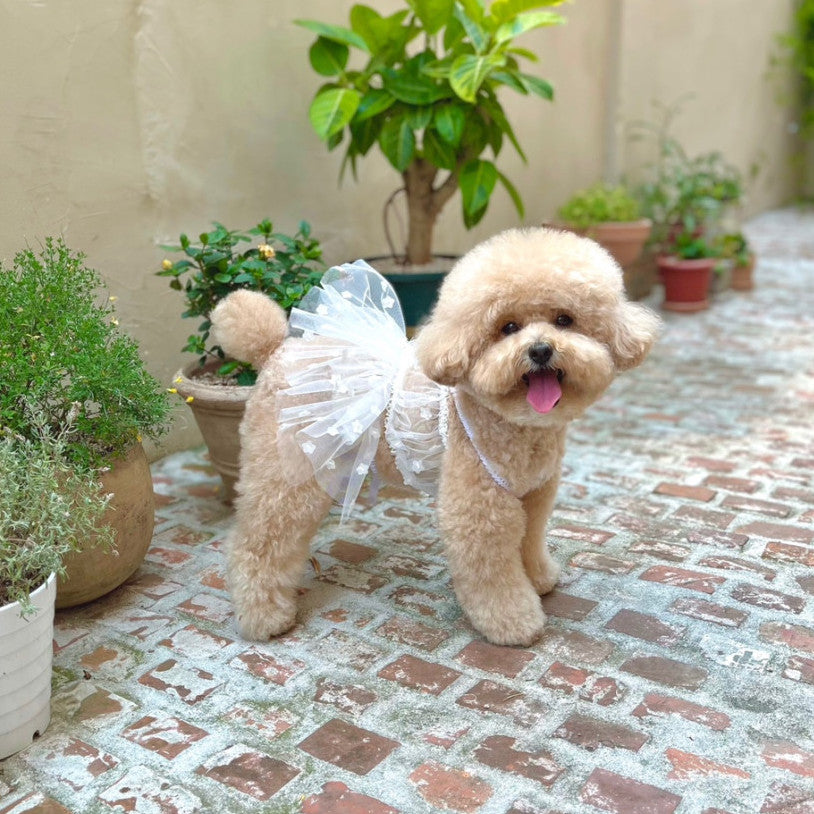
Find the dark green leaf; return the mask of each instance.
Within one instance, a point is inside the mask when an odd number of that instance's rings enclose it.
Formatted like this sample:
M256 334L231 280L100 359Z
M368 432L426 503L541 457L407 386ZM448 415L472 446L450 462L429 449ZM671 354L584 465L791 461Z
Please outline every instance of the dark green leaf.
M525 214L524 206L521 198L517 190L514 186L504 174L498 171L498 178L501 182L511 198L521 219L524 218Z
M397 100L387 90L374 88L369 90L363 95L353 119L354 123L360 123L388 109Z
M435 127L442 139L455 148L460 144L464 129L466 116L463 110L455 104L447 104L438 108L435 112Z
M506 85L518 92L524 95L528 95L528 89L518 77L513 72L506 70L508 71L495 71L489 76L490 80Z
M486 207L498 178L498 171L493 162L477 159L466 164L460 173L459 182L463 200L464 211L470 215L474 215Z
M364 39L353 31L340 26L326 24L318 21L308 20L294 20L296 24L332 41L356 47L368 53L369 49Z
M422 130L427 127L432 120L433 116L433 109L429 106L425 107L420 107L408 108L406 115L407 121L410 127L415 131Z
M448 143L440 137L434 129L427 129L424 133L422 142L422 146L425 159L435 166L443 169L454 170L457 165L457 157L455 149Z
M408 3L418 17L427 33L427 34L432 35L438 32L449 20L453 10L454 0L407 0Z
M396 71L392 69L387 69L382 72L384 83L384 88L397 99L410 105L429 105L445 97L448 93L444 87L439 85L431 78L421 73L415 72Z
M528 90L547 100L553 100L554 94L553 87L547 81L531 75L523 73L518 75L523 83L524 83Z
M347 45L320 36L313 44L308 52L311 65L318 74L325 76L336 76L343 72L347 63L349 55L349 50Z
M413 158L415 150L415 138L413 132L407 123L404 117L389 119L382 127L378 140L381 150L393 166L400 171L404 171L410 163Z

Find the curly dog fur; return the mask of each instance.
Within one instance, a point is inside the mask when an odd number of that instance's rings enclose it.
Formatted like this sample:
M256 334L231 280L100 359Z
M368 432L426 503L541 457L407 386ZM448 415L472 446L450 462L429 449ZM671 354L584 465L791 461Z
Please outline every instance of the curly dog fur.
M542 228L506 231L470 250L447 276L432 315L417 337L417 357L426 376L453 389L478 446L472 445L456 409L450 409L448 441L441 470L438 503L439 522L456 596L474 627L493 643L527 646L540 636L546 620L538 597L555 586L560 570L548 551L544 534L559 482L567 424L599 398L618 373L642 363L657 336L659 320L649 309L625 299L620 268L597 243L570 233ZM242 454L235 523L228 545L229 583L242 635L262 641L288 630L295 622L295 597L312 539L332 501L302 468L311 466L302 456L281 458L277 443L275 393L284 386L278 351L286 339L285 313L263 294L240 290L222 301L211 315L216 337L228 354L251 362L261 371L241 428ZM556 405L542 412L533 406L529 382L537 375L556 375L562 392ZM383 435L375 461L380 474L401 482ZM510 489L499 486L486 470L478 452L503 476Z

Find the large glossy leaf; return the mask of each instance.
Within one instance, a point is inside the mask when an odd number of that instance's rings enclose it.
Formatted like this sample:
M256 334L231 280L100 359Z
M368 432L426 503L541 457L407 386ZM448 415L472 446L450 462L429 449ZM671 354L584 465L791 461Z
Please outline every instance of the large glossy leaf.
M386 110L395 103L396 99L384 89L373 88L367 91L362 98L355 114L354 119L355 123L360 123L375 116L380 113Z
M524 95L528 95L528 89L513 71L506 70L504 71L495 71L490 74L490 80L506 85L518 92Z
M330 40L359 48L366 52L370 51L364 39L353 31L349 29L339 26L327 24L318 21L308 20L294 20L296 24Z
M459 0L455 3L454 10L454 17L460 23L476 52L480 54L484 52L488 45L488 34L480 24L481 15L473 17L464 9Z
M350 21L353 31L361 37L368 45L371 53L376 54L380 53L400 40L405 34L402 23L407 14L406 10L385 18L380 15L375 9L357 3L352 8L350 14Z
M554 89L547 81L529 74L521 73L519 76L521 80L526 86L528 90L545 99L549 100L553 100L554 96Z
M382 72L384 87L393 97L408 104L417 105L429 105L445 97L449 93L444 87L438 84L430 77L419 72L418 67L415 72L401 71L396 71L392 69L387 69Z
M510 41L524 33L541 27L562 24L566 21L561 15L550 11L536 11L522 14L511 20L500 25L494 36L495 42L499 44Z
M406 0L421 22L422 26L429 35L435 34L447 23L451 16L454 4L454 0Z
M399 171L404 171L413 159L415 151L415 138L413 132L404 117L396 117L385 122L380 132L378 142L381 149L388 161Z
M309 57L311 65L318 74L325 76L336 76L344 71L349 55L349 49L347 45L320 36L309 49Z
M511 125L506 117L502 107L495 97L493 96L481 102L492 120L502 131L509 139L519 155L525 163L527 158L518 141Z
M433 107L425 106L408 108L406 112L406 118L409 125L414 131L418 131L422 130L428 126L432 120L433 116Z
M435 166L443 169L454 170L457 165L457 157L455 149L450 145L444 141L434 129L427 129L424 133L422 144L423 151L425 159Z
M496 55L478 55L464 54L454 60L448 81L456 95L467 102L474 103L478 92L483 82L492 70L502 67L505 61L504 57Z
M518 15L532 10L561 5L565 0L494 0L490 10L492 18L499 24L509 21Z
M321 139L327 140L351 121L359 105L361 97L357 91L343 88L329 88L319 92L314 99L309 110L309 117L314 130Z
M498 178L508 193L515 206L520 218L524 218L525 214L524 204L517 190L507 177L502 173L498 171Z
M477 159L466 164L460 173L459 182L463 200L464 213L473 217L483 210L487 205L498 178L498 170L492 162L481 159Z
M460 144L464 129L466 116L463 110L454 104L447 104L435 110L435 128L442 139L455 148Z

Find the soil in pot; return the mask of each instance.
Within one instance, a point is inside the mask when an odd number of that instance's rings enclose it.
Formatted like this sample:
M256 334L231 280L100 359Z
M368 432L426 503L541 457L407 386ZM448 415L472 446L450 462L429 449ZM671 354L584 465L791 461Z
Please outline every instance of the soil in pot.
M685 259L674 256L658 256L657 261L661 278L664 284L664 299L662 306L665 310L680 312L694 312L705 310L709 305L708 296L712 271L716 262L716 258Z
M154 524L154 493L149 465L142 445L135 445L122 458L112 459L110 469L100 477L102 491L113 495L102 523L113 528L115 551L109 551L90 545L80 551L71 553L63 560L68 573L59 579L56 608L68 608L94 600L110 592L126 581L141 565L151 541Z
M245 404L253 390L252 386L242 386L230 383L225 379L212 376L212 370L223 363L219 361L202 367L196 361L177 373L175 386L179 394L186 398L193 397L189 404L209 452L210 461L223 481L225 501L231 502L235 495L235 486L239 473L240 446L239 431L245 408Z

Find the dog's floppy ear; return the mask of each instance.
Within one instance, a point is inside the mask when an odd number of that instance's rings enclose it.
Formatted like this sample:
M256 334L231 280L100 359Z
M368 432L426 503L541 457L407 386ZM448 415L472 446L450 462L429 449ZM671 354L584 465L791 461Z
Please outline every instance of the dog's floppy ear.
M442 385L453 386L463 379L468 368L470 355L464 332L459 327L432 317L420 330L416 342L416 355L423 372L432 380Z
M611 350L617 370L622 371L638 366L647 356L660 331L661 321L653 311L637 303L624 301L620 303L617 310L615 329L611 341Z

